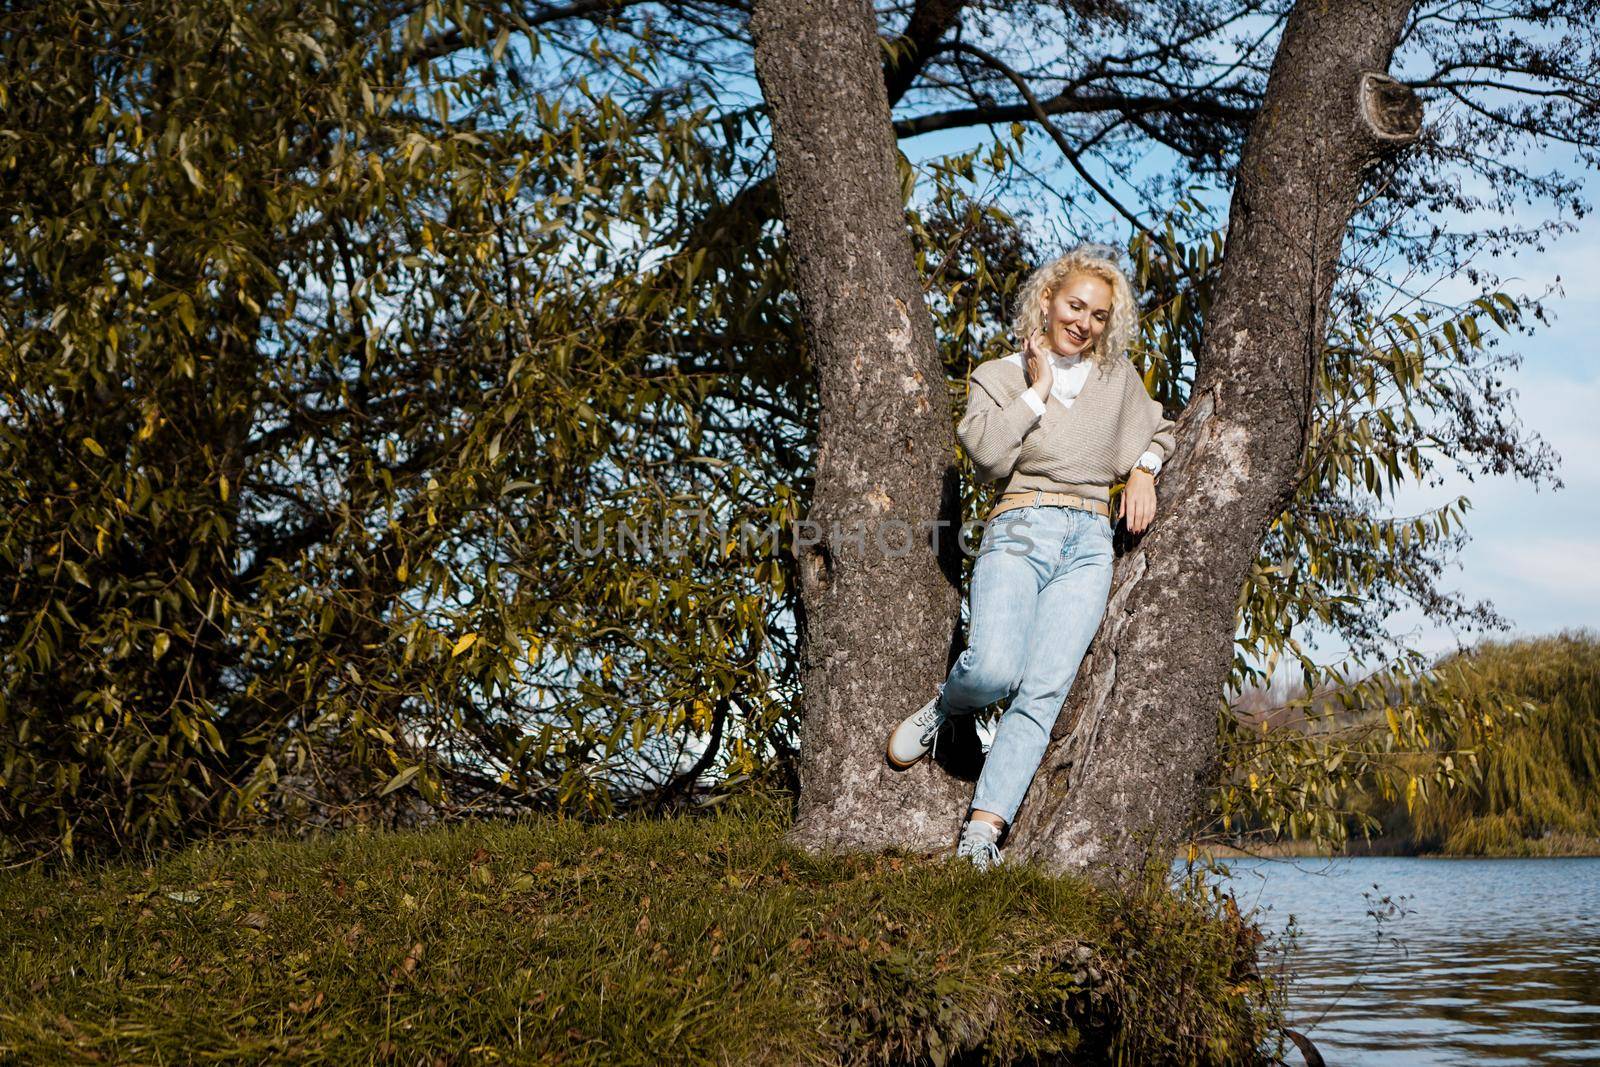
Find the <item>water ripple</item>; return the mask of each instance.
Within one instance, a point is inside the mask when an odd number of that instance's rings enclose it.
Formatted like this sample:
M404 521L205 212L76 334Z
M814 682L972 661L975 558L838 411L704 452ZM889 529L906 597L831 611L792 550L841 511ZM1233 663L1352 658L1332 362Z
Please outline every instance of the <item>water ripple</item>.
M1312 1038L1329 1063L1359 1067L1519 1064L1600 1064L1600 859L1452 860L1371 857L1324 861L1231 860L1230 886L1243 907L1251 908L1265 931L1278 934L1278 954L1270 960L1290 982L1291 1025ZM1292 918L1297 935L1291 943L1283 936Z

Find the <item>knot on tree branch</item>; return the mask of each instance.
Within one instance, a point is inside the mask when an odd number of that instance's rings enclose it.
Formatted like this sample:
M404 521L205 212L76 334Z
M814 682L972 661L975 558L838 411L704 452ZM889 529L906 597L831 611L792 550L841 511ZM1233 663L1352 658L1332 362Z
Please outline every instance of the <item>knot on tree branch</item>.
M1361 71L1358 93L1359 120L1366 133L1382 152L1402 147L1416 140L1421 128L1423 109L1420 98L1410 87L1381 71Z

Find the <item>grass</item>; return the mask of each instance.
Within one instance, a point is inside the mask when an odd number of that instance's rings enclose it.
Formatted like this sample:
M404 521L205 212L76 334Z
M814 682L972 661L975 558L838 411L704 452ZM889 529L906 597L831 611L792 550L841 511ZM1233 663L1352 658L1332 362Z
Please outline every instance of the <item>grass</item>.
M257 839L193 847L153 862L0 874L0 1055L29 1063L117 1063L692 1064L1251 1062L1276 1025L1273 990L1253 974L1257 934L1226 907L1163 891L1125 898L1019 867L981 873L960 864L899 855L814 858L786 847L774 820L731 815L589 825L551 819L406 832L352 833L314 841Z

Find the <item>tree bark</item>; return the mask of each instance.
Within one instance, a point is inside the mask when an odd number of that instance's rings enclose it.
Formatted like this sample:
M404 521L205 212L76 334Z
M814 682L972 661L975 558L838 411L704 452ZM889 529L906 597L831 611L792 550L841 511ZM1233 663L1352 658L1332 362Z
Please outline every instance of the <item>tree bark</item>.
M821 410L811 507L794 543L800 581L801 797L791 839L803 847L934 850L952 843L972 784L928 761L896 773L884 758L884 743L892 726L931 697L950 662L959 605L959 554L953 537L935 537L931 519L960 520L948 391L906 226L879 41L869 0L772 1L756 3L751 22L757 73L772 118L778 183L808 341L817 368Z
M1299 3L1286 23L1259 115L1248 133L1233 195L1222 271L1207 321L1190 403L1178 421L1178 448L1161 476L1159 516L1135 550L1119 559L1108 610L1074 685L1052 743L1012 832L1010 853L1060 871L1081 870L1114 879L1169 861L1203 808L1218 766L1216 719L1230 669L1239 593L1272 521L1289 502L1305 447L1328 305L1343 240L1369 165L1417 137L1422 106L1411 91L1385 74L1412 0L1369 0L1363 3Z

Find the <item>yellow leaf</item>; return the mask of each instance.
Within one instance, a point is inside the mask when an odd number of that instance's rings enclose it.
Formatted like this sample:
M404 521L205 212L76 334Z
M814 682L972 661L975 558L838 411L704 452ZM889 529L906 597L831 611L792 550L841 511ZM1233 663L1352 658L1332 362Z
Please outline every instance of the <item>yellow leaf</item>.
M473 646L476 642L479 635L476 632L463 634L456 642L452 650L452 657L459 656Z
M106 454L100 444L91 437L85 437L82 442L85 449L98 457L105 458Z
M221 500L225 502L229 499L229 481L226 475L224 474L219 476L219 491Z

